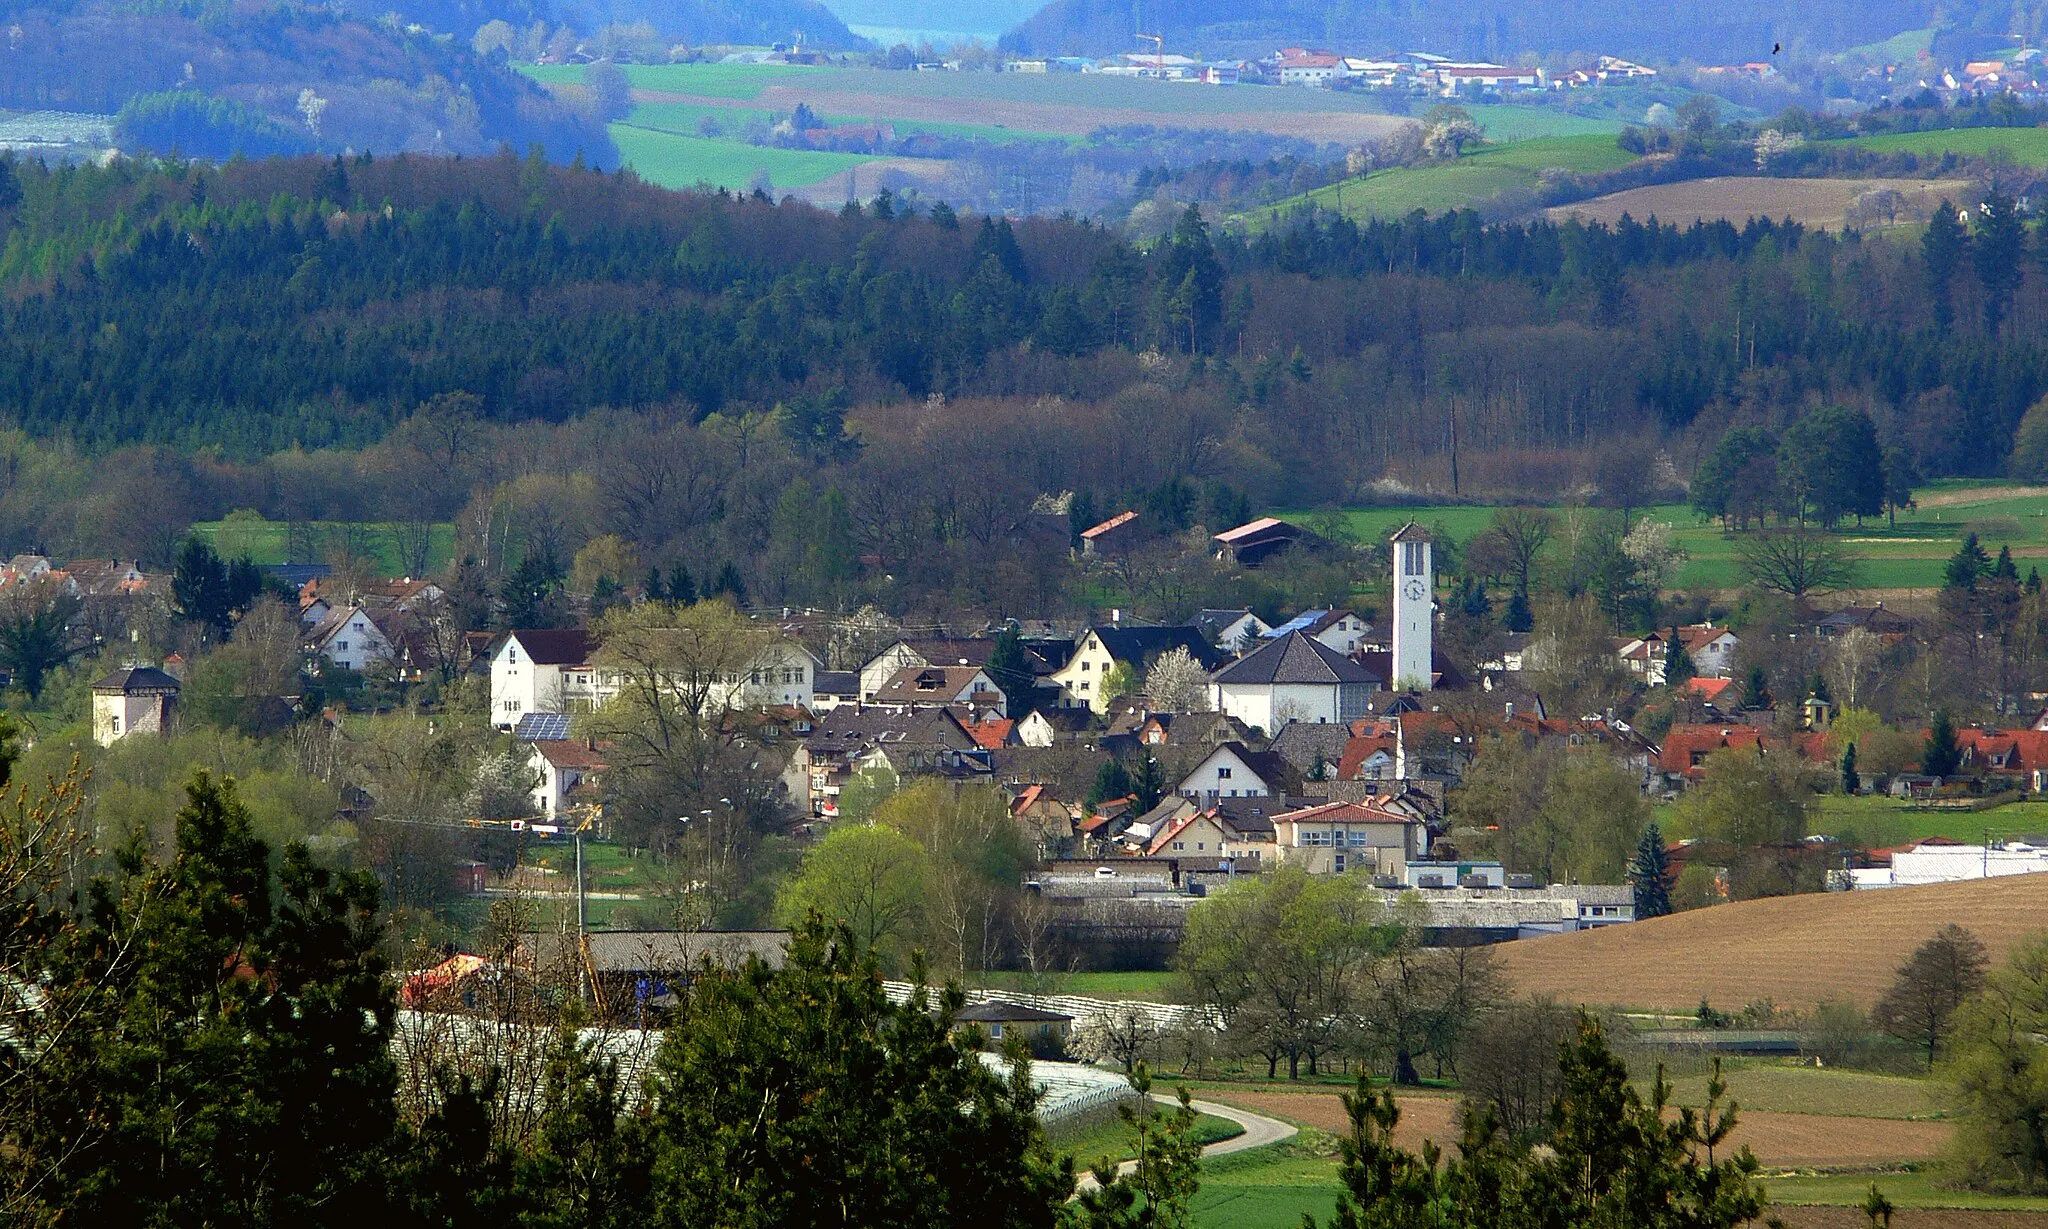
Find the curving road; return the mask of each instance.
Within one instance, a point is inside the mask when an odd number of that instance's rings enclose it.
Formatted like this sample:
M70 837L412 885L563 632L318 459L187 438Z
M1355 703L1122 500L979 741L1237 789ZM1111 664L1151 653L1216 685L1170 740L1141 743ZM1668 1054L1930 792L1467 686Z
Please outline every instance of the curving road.
M1298 1128L1283 1121L1217 1102L1195 1099L1189 1103L1197 1113L1211 1115L1235 1122L1243 1128L1243 1134L1203 1147L1203 1158L1225 1155L1281 1142L1298 1134ZM1084 1169L1077 1180L1077 1190L1094 1189L1097 1185L1093 1174ZM1118 1174L1128 1174L1136 1169L1136 1161L1127 1159L1118 1166ZM1151 1099L1168 1109L1177 1104L1177 1099L1155 1095Z

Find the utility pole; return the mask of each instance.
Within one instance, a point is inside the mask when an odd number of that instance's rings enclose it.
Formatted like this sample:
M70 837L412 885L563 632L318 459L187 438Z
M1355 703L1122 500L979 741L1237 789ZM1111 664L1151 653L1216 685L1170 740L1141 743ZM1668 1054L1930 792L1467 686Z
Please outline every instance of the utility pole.
M574 831L576 889L576 909L579 997L587 1007L590 1001L589 954L587 935L586 881L584 857L584 833L580 824Z

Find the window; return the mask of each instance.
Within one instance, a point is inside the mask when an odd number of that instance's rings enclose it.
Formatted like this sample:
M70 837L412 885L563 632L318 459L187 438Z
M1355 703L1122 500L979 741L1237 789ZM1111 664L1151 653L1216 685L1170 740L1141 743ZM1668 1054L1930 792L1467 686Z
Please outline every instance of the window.
M1085 692L1090 691L1090 685L1089 681L1083 680L1079 685L1080 691Z
M1420 576L1424 574L1424 544L1416 542L1402 543L1402 575L1407 576Z
M111 717L111 732L117 735L121 732L121 718L117 715Z
M1337 873L1343 873L1346 868L1345 853L1339 852L1334 855L1333 869Z
M1180 851L1184 849L1184 842L1176 840L1178 841L1173 842L1173 850Z
M1080 663L1080 668L1082 672L1089 672L1091 668L1091 663L1085 660Z
M1231 779L1233 770L1229 767L1219 767L1217 770L1217 775L1219 779Z
M349 649L349 642L345 640L341 640L337 644L338 651L345 652Z
M999 1021L990 1025L990 1034L992 1039L1000 1039L1003 1034L1003 1026Z

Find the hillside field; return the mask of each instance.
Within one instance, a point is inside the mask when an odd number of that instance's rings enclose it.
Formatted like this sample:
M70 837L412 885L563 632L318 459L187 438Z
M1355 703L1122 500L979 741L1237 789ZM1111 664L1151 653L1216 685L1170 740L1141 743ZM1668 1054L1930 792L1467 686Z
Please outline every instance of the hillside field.
M1751 218L1791 219L1809 227L1836 230L1843 228L1847 212L1859 194L1887 187L1905 196L1910 212L1922 217L1943 197L1955 197L1968 186L1962 180L1785 178L1735 176L1706 178L1676 183L1650 185L1549 209L1546 215L1556 222L1572 218L1613 225L1625 214L1639 221L1654 217L1662 222L1687 226L1698 220L1724 220L1739 226Z
M2022 875L1985 881L1786 897L1730 903L1610 928L1523 940L1496 948L1501 970L1520 994L1546 994L1568 1002L1690 1011L1703 999L1732 1007L1764 999L1802 1011L1828 998L1871 1006L1888 986L1897 967L1939 927L1952 921L1975 932L1998 963L2014 945L2048 928L2048 876Z
M2010 545L2023 573L2033 565L2048 571L2048 488L1963 480L1930 482L1917 496L1920 507L1902 514L1895 529L1876 519L1860 527L1846 521L1840 535L1861 560L1858 579L1861 589L1887 595L1939 587L1944 565L1968 532L1975 531L1993 555L2001 545ZM1730 590L1741 585L1737 536L1724 533L1717 524L1703 522L1689 506L1672 503L1637 512L1669 523L1689 556L1673 584L1680 589ZM1432 528L1442 526L1461 544L1485 528L1494 512L1492 505L1461 504L1344 509L1335 525L1343 536L1359 542L1382 538L1410 519ZM1297 508L1270 512L1320 525L1325 514Z
M2048 167L2048 129L2028 128L1980 127L1908 133L1895 133L1845 139L1847 143L1882 152L1910 152L1923 156L1937 156L1946 152L1968 157L1982 157L1997 149L2007 150L2018 164Z
M1301 195L1244 215L1245 224L1253 230L1270 225L1309 204L1353 218L1401 217L1418 208L1432 214L1472 205L1513 189L1533 189L1547 168L1587 174L1614 169L1632 162L1635 156L1619 148L1610 134L1591 133L1571 136L1551 136L1486 145L1451 162L1391 168Z

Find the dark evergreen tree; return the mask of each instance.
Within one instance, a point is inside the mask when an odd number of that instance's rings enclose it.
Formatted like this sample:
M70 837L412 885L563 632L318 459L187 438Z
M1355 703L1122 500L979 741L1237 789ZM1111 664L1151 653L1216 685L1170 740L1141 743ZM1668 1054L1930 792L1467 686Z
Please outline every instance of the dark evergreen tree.
M671 567L665 591L665 598L679 605L688 605L693 603L699 598L693 577L685 565L679 562Z
M726 561L703 596L710 597L724 597L737 607L744 607L747 599L747 589L743 578L735 563Z
M1947 334L1953 322L1952 288L1955 275L1967 251L1969 239L1959 219L1956 207L1944 198L1937 206L1921 239L1921 254L1926 273L1935 329L1938 334Z
M1670 630L1666 652L1664 678L1666 685L1675 687L1681 685L1696 675L1696 668L1685 647L1679 628L1674 625Z
M53 1223L248 1226L353 1226L380 1220L397 1131L395 1067L390 1050L396 1005L379 950L378 889L368 874L333 872L317 865L302 845L288 847L276 871L232 785L199 773L188 788L169 862L151 856L142 833L120 850L115 877L95 883L86 915L71 941L55 949L41 979L48 1009L65 1024L36 1039L40 1053L18 1076L35 1082L25 1119L8 1122L9 1165L38 1177L35 1195Z
M1768 676L1760 666L1752 666L1744 680L1742 697L1743 707L1751 709L1761 709L1771 707L1774 701L1769 686Z
M667 587L659 568L651 566L643 582L643 594L647 601L667 601Z
M1508 631L1514 633L1529 633L1533 627L1533 614L1526 594L1517 589L1512 593L1502 616L1502 626Z
M1853 741L1845 747L1841 761L1841 782L1843 794L1853 796L1861 792L1861 782L1857 764L1857 746Z
M1991 575L1995 579L2018 583L2019 577L2009 544L2002 545L1993 567Z
M1946 778L1954 775L1960 765L1960 752L1952 719L1946 710L1938 710L1933 716L1926 745L1922 754L1920 766L1923 773L1930 776Z
M1629 868L1629 878L1633 893L1636 920L1665 916L1673 911L1669 893L1673 879L1668 854L1660 828L1653 820L1645 829Z
M1088 807L1093 808L1108 802L1127 797L1132 793L1132 781L1127 769L1119 759L1111 757L1100 766L1085 801Z
M1147 813L1159 804L1167 788L1163 769L1156 755L1146 753L1138 771L1132 782L1132 791L1136 796L1135 808L1139 814Z
M1036 679L1017 629L1010 625L998 634L992 647L985 667L991 679L1006 697L1006 716L1020 720L1031 712L1035 701Z
M1964 542L1946 564L1944 571L1944 586L1950 590L1974 591L1979 581L1992 573L1993 561L1981 546L1976 531L1967 532Z
M565 579L565 573L551 550L530 551L501 585L499 595L503 625L508 628L543 628L556 626L562 621L563 613L559 599Z

